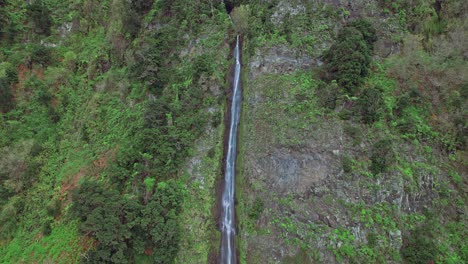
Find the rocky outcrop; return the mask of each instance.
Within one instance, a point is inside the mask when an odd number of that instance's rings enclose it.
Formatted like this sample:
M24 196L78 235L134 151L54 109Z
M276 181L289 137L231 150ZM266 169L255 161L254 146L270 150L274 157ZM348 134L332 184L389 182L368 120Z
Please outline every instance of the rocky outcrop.
M315 60L306 55L297 55L295 51L284 45L280 45L266 49L258 50L254 57L250 60L249 69L250 78L254 79L259 75L268 73L271 74L286 73L291 72L298 69L309 69L314 66L320 64L320 60L316 59Z
M418 215L439 196L434 178L442 172L434 166L421 168L411 173L411 179L399 167L375 177L368 171L373 141L368 139L365 126L337 119L318 117L314 123L308 123L304 129L289 127L288 122L277 120L270 115L278 115L278 119L286 118L273 106L279 104L297 104L297 98L288 97L287 87L282 87L281 76L287 76L298 71L310 70L321 65L320 59L300 52L286 45L280 44L273 46L259 48L249 60L244 102L243 133L240 141L243 146L240 190L242 198L240 213L241 236L248 263L334 263L343 262L338 258L349 242L356 248L375 242L380 250L388 250L386 263L399 263L391 255L398 256L403 243L403 219L409 215ZM370 10L376 6L375 1L330 1L332 5L346 7L351 6L351 16L366 15L376 15ZM431 163L404 141L395 143L401 158L424 164ZM376 57L386 57L399 52L399 47L384 36L376 45ZM279 25L285 12L291 15L302 12L302 6L291 9L291 5L282 1L271 20ZM248 219L256 200L261 200L264 208L258 219ZM349 126L354 126L364 137L358 142L346 132ZM352 171L344 171L342 161L350 157L354 161ZM376 234L382 238L374 242ZM373 17L375 21L386 19ZM373 135L378 138L385 135Z

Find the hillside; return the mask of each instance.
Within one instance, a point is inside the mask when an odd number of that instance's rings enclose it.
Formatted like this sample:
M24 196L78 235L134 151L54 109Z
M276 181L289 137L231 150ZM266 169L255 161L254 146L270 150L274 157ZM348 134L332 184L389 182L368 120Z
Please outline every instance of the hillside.
M238 178L238 207L242 261L249 263L465 263L467 259L466 194L467 47L467 4L461 1L371 1L278 1L266 6L253 4L245 51L245 89L241 139L241 174Z
M212 213L215 196L214 185L220 173L224 108L229 55L230 21L223 4L199 1L108 1L34 1L31 5L22 1L11 0L1 2L2 21L1 80L2 105L0 145L1 153L0 172L1 180L0 263L72 263L76 262L151 263L186 262L189 258L205 263L210 251L219 247L212 244L216 235Z
M236 186L236 241L239 263L468 263L467 192L468 3L462 0L415 0L411 1L363 0L264 0L169 0L66 0L0 0L0 263L218 263L221 238L219 212L224 169L226 135L234 60L233 51L236 35L242 38L242 114L239 126Z

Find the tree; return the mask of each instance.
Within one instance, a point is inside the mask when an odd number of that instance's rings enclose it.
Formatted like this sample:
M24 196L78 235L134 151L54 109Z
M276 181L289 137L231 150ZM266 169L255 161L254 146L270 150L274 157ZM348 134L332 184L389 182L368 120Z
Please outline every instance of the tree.
M129 263L132 253L129 245L132 234L128 223L133 220L131 216L135 216L134 212L139 210L139 205L131 200L122 199L116 191L105 187L102 183L90 180L86 180L73 193L73 199L72 214L81 220L80 229L82 233L91 235L98 241L98 245L88 255L84 261L88 263Z
M370 62L369 51L361 33L356 29L348 26L341 31L338 37L337 43L334 44L326 54L325 57L328 63L327 68L332 78L336 80L338 84L344 88L347 93L351 94L355 94L358 88L363 82L363 77L367 76L367 68Z
M348 24L348 27L352 27L360 31L363 36L363 38L367 45L369 50L373 51L373 43L377 40L376 31L375 29L369 21L364 19L358 19L353 21Z
M181 230L178 217L181 211L183 199L183 189L180 183L171 180L166 182L160 182L156 188L156 192L142 211L141 227L143 230L147 230L148 241L149 245L154 249L152 256L154 263L173 263L176 255L179 249L179 245L181 238Z
M95 248L90 251L84 259L85 263L131 263L135 255L142 254L147 250L152 253L151 257L154 263L173 263L178 250L181 237L181 231L179 221L184 192L181 184L172 180L165 182L159 182L153 195L146 204L141 204L145 199L131 199L123 197L116 191L103 183L92 180L86 180L78 188L74 190L72 195L73 203L71 210L72 215L80 220L80 229L83 234L91 235L98 242Z
M364 81L364 79L368 74L368 70L371 59L371 54L373 42L376 40L375 31L369 23L363 20L359 20L349 24L339 32L337 40L327 52L326 52L324 57L327 63L326 68L331 79L336 80L339 85L344 88L345 92L351 95L355 95L358 89Z
M131 72L134 77L139 78L147 83L150 89L150 91L157 95L161 94L165 86L170 79L170 76L174 74L168 66L169 62L173 63L179 58L172 56L172 49L176 43L179 29L171 25L166 25L156 31L153 36L147 38L139 49L134 53L134 62L131 67Z

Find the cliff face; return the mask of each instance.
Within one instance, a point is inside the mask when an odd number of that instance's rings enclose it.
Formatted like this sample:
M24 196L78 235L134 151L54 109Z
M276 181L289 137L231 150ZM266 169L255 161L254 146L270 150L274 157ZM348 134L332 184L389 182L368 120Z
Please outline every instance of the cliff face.
M432 261L466 261L466 244L456 245L466 233L466 173L465 144L451 149L442 143L451 129L439 122L447 115L458 115L465 110L451 108L449 101L435 101L452 93L456 94L466 88L466 74L451 75L468 67L464 58L466 47L460 46L456 32L466 31L466 16L454 11L455 7L466 9L466 4L459 2L444 3L440 10L433 9L431 16L437 16L447 27L433 36L426 31L428 15L413 12L418 8L435 8L437 3L420 1L409 6L387 6L384 1L278 1L261 11L268 14L262 25L255 18L252 26L276 32L276 35L253 35L246 44L245 69L245 92L241 135L240 172L238 187L241 260L246 263L408 263L425 263ZM337 95L336 104L331 108L326 106L330 90L340 93L332 84L323 84L323 53L334 43L335 35L343 25L360 17L367 18L376 29L378 38L375 44L371 71L359 93L352 95ZM376 122L363 122L360 103L366 95L365 90L377 86L383 90L384 111ZM420 119L410 119L402 113L401 104L404 94L417 89L418 102L412 101L410 105L428 113L417 112ZM451 59L449 68L443 69L434 65L439 61ZM445 54L446 45L452 46L456 59ZM380 159L387 168L383 170L375 169ZM402 129L403 124L418 127L413 129ZM462 100L466 104L466 96Z
M468 263L466 217L467 75L467 1L306 0L232 1L183 0L159 1L94 0L2 0L0 6L0 263L217 263L220 235L216 221L217 187L222 180L223 138L229 73L232 57L229 45L239 32L243 37L243 78L244 98L239 139L237 190L237 240L240 263Z

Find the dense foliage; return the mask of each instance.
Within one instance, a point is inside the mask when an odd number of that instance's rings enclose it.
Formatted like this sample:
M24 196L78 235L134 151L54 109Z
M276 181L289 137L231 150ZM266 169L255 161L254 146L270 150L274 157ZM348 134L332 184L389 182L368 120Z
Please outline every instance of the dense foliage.
M207 128L218 129L222 114L224 77L227 70L228 48L223 46L230 25L224 5L218 1L123 1L74 1L40 0L30 1L0 0L0 256L0 262L109 263L173 263L179 255L182 241L203 239L206 259L212 242L202 237L183 236L190 215L198 215L197 221L207 223L214 220L209 209L201 213L193 205L211 208L214 199L198 188L187 189L191 184L183 170L184 165L193 154L193 146ZM213 149L212 159L219 159L220 145ZM203 230L208 237L215 230L207 225ZM184 52L190 44L200 50ZM213 169L209 178L217 178L217 170ZM187 190L196 198L186 200ZM194 253L200 247L194 244L191 249ZM202 40L196 45L192 44L193 39ZM216 87L216 96L209 87Z
M172 263L178 251L180 236L180 226L178 220L183 199L182 185L173 181L161 182L156 186L152 186L148 191L154 193L148 201L134 199L123 197L115 190L108 189L101 183L90 180L82 183L73 193L73 205L71 213L80 220L80 231L84 234L95 238L98 243L97 247L87 254L84 260L87 263L128 263L137 255L152 251L151 255L152 263Z
M327 70L330 75L330 79L335 80L344 90L348 94L354 95L358 92L358 88L363 84L365 79L368 75L369 71L368 69L371 61L371 57L373 48L373 44L377 39L375 34L375 30L369 22L364 20L355 20L340 30L336 42L331 46L329 51L324 55L325 59L328 63Z
M0 0L0 263L207 263L217 257L219 235L213 211L222 164L226 79L229 69L229 44L237 33L243 34L244 93L245 99L240 137L237 206L239 260L243 263L283 262L288 263L321 263L324 255L348 263L466 263L468 259L465 207L468 85L466 79L466 1L405 0L347 1L179 0L146 1L142 0ZM274 182L254 164L268 164L276 154L275 165L296 157L304 162L289 162L284 174L312 163L321 165L293 178L315 182L302 194L302 183L291 189L286 177ZM263 177L247 178L252 171L260 171ZM310 176L326 171L323 181Z

